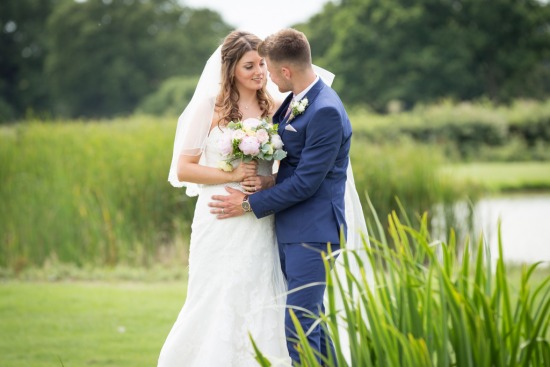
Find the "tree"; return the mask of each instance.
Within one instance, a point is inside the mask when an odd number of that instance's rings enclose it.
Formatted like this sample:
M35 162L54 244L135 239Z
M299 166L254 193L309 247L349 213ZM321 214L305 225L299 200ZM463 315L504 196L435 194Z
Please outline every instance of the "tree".
M342 0L338 5L326 8L303 27L312 41L314 59L337 74L334 85L347 102L370 105L379 111L384 110L390 101L397 100L410 107L416 103L433 101L443 97L450 97L458 100L471 99L487 96L498 102L505 102L516 97L545 97L550 91L542 76L550 73L548 65L550 42L548 5L532 0ZM319 55L315 49L319 40L329 40L331 46L321 45ZM330 26L315 24L321 19L330 20Z
M320 66L326 64L324 58L334 41L335 35L333 28L334 19L339 9L337 5L331 2L327 2L324 6L321 12L311 17L307 22L294 25L293 27L303 32L307 35L310 45L314 62Z
M198 80L198 77L183 77L178 76L169 78L162 83L158 90L143 99L137 108L136 112L154 115L175 117L179 115L192 98L196 88Z
M28 112L41 113L48 110L51 102L48 90L48 83L44 80L43 73L44 62L47 55L47 40L44 30L47 18L54 6L56 0L1 0L0 5L0 122L18 119Z
M550 92L548 75L550 71L549 63L550 59L550 5L536 0L493 0L488 3L483 1L469 0L462 1L458 13L458 21L463 31L463 37L467 42L468 47L473 50L470 64L471 72L477 76L482 84L484 93L494 100L506 102L517 96L542 97Z
M47 57L46 70L56 98L56 112L69 116L97 117L132 112L143 97L155 90L166 78L176 75L193 75L200 72L204 62L229 29L217 13L207 10L194 10L180 6L176 0L89 0L84 2L65 1L56 7L48 22L50 52Z

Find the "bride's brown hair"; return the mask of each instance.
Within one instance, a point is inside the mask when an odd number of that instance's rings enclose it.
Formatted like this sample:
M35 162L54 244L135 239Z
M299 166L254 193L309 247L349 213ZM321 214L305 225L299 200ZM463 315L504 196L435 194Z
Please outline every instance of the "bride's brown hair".
M238 103L240 96L239 92L235 85L235 73L236 65L246 52L251 51L257 51L259 45L262 41L260 38L248 32L240 31L232 31L224 40L221 50L222 65L221 68L221 88L216 100L216 109L220 117L218 124L242 119L242 114L239 110ZM262 114L261 117L267 117L270 111L273 109L274 103L272 98L267 91L265 85L256 92Z

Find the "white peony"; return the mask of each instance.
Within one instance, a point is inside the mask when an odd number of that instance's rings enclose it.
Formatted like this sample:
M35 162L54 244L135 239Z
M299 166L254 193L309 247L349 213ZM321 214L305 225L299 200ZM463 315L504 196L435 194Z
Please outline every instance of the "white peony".
M263 144L269 141L269 136L268 132L264 129L260 129L256 131L255 135L258 140L261 144Z
M256 137L246 136L241 142L239 145L239 149L246 155L250 155L254 156L258 155L260 146L260 144L257 138Z
M227 131L222 134L218 141L218 145L220 149L220 151L223 156L227 156L232 153L233 149L232 140L232 136L231 132Z

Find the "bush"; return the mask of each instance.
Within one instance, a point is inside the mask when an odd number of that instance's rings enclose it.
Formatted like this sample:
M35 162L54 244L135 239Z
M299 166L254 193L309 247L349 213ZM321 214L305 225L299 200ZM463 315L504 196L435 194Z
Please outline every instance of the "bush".
M137 109L137 113L142 113L159 116L178 116L183 110L192 98L198 79L195 77L172 77L163 82L158 90L154 93L146 97L140 104Z
M508 107L497 107L484 103L469 103L453 104L446 102L439 105L419 106L412 111L387 115L376 115L363 112L352 113L351 118L355 126L355 136L373 143L392 143L405 135L422 144L438 145L447 157L471 160L490 160L495 159L510 160L533 159L548 159L548 155L540 154L540 146L550 145L550 99L544 102L519 101ZM515 147L523 144L529 149L518 157L515 153ZM512 143L514 147L505 148ZM490 150L497 150L494 155Z
M532 101L516 101L512 106L509 113L509 132L511 136L520 138L526 142L529 147L533 147L539 144L550 144L550 99L544 103L536 103Z

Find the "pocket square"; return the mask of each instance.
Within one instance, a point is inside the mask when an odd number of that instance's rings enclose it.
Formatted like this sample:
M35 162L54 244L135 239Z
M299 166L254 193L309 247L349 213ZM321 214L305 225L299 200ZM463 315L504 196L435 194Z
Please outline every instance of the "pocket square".
M292 125L288 124L287 124L284 129L285 130L294 132L298 132L297 131Z

